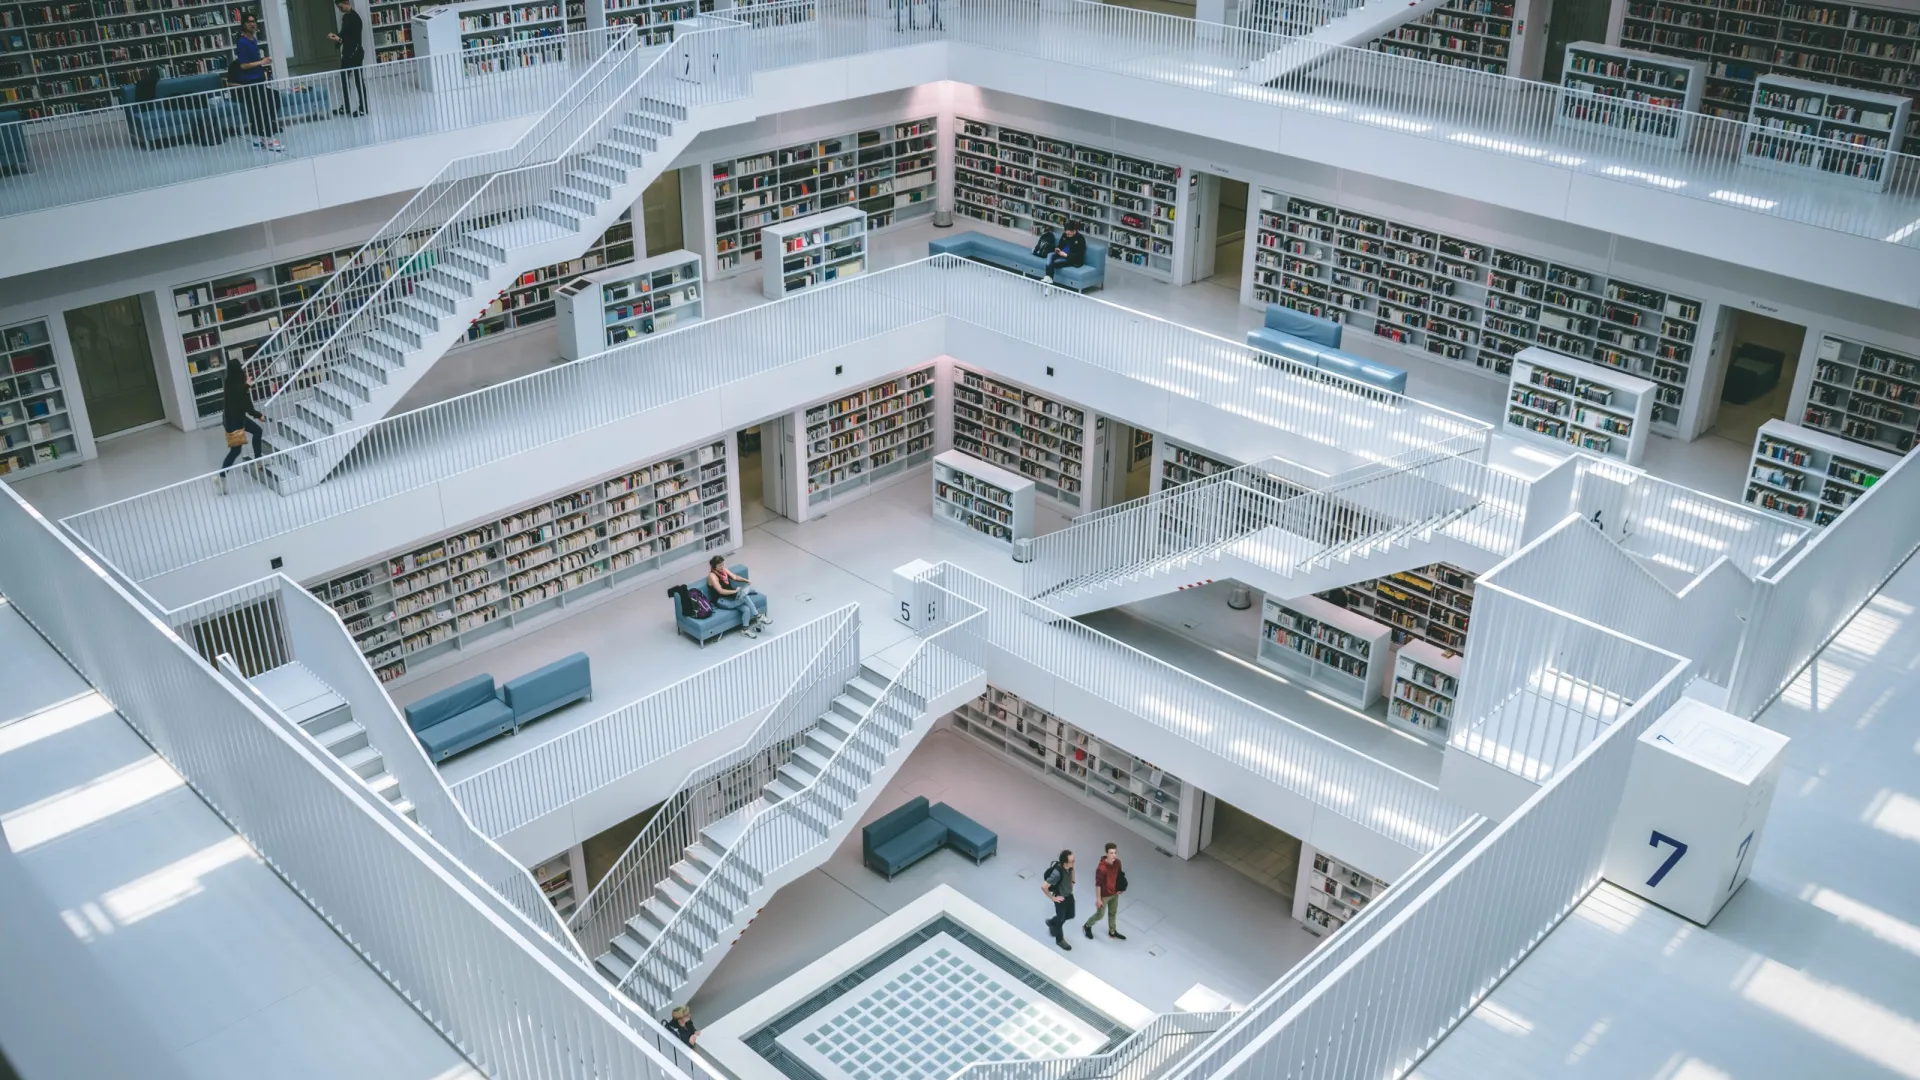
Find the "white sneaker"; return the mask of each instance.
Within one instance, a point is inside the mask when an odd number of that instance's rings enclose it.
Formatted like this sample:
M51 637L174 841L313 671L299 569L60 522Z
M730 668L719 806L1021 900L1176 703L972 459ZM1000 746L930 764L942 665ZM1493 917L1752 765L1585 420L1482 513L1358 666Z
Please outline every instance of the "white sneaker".
M255 144L260 149L266 151L279 153L285 150L284 146L277 140L261 140Z
M1041 281L1042 283L1051 285L1053 282L1053 276L1049 274L1042 277Z
M217 474L214 478L214 484L217 494L221 496L228 495L228 490L227 479L225 475Z
M771 626L772 621L769 615L763 615L758 618L757 623L760 627L766 627Z
M756 625L749 624L742 628L743 635L748 638L756 638L760 635L760 631Z

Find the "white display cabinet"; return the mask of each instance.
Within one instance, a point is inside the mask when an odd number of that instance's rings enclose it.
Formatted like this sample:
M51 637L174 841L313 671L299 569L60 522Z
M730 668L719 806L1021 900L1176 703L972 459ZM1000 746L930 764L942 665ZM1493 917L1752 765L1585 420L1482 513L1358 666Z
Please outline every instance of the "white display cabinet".
M932 493L935 519L988 537L1010 546L1034 536L1034 482L953 449L933 458Z
M1898 456L1778 419L1769 421L1757 431L1744 499L1750 504L1791 519L1819 526L1829 525L1898 462Z
M1750 131L1741 148L1741 161L1750 166L1877 191L1884 189L1892 177L1894 158L1909 121L1912 100L1904 94L1878 93L1766 73L1755 80L1748 123L1765 131Z
M464 0L416 10L411 19L411 44L417 56L465 56L458 76L442 65L425 65L420 74L429 89L455 89L455 80L485 76L540 64L565 61L566 0Z
M1665 146L1683 146L1692 135L1691 115L1697 111L1705 80L1705 64L1700 61L1668 57L1589 42L1575 42L1565 47L1561 84L1563 88L1554 117L1555 125L1605 131L1629 140Z
M1751 872L1784 761L1787 736L1684 696L1637 738L1602 872L1613 884L1694 922L1707 925Z
M1653 383L1539 348L1529 348L1516 357L1509 381L1505 429L1510 433L1580 449L1636 466L1644 455L1656 387Z
M764 225L760 231L763 296L775 299L821 284L853 277L865 272L868 259L867 213L850 205L815 215Z
M703 278L700 256L681 250L574 279L554 291L561 357L567 360L578 360L635 339L699 321L704 317Z
M973 457L996 464L1035 481L1037 493L1053 501L1070 514L1078 514L1086 505L1084 481L1092 447L1085 412L1081 407L1057 400L1014 383L955 365L953 397L953 446Z
M1045 782L1151 841L1156 847L1186 860L1199 852L1201 792L1190 783L1005 690L990 685L982 695L953 713L954 728L995 754L1039 775ZM1090 875L1090 861L1083 865L1082 875Z
M1358 915L1387 889L1388 883L1354 868L1325 852L1302 842L1298 875L1294 896L1293 917L1318 937L1329 935Z
M1920 430L1920 358L1826 334L1817 347L1815 371L1809 387L1803 419L1804 425L1879 450L1901 456L1913 449Z
M1449 737L1462 667L1462 657L1423 641L1407 641L1396 653L1391 698L1388 707L1388 719L1434 743L1445 745Z
M58 366L48 321L41 319L0 328L0 476L12 483L31 474L79 463L83 455Z
M1263 601L1261 630L1256 659L1262 666L1308 682L1354 708L1365 709L1382 696L1389 659L1391 633L1388 627L1311 595L1282 601L1268 595Z
M797 432L795 457L805 465L794 472L800 498L791 500L793 520L805 521L841 503L867 494L890 479L931 460L936 448L938 370L930 364L878 381L853 392L806 406L790 418L791 431Z

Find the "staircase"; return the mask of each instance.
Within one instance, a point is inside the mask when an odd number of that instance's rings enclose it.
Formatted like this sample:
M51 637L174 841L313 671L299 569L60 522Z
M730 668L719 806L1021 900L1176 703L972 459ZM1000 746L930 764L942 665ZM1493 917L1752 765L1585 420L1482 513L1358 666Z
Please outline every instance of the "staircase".
M1173 1013L1159 1015L1105 1053L1075 1058L1046 1058L977 1062L955 1073L950 1080L1156 1080L1173 1072L1185 1059L1188 1051L1228 1024L1239 1013L1232 1011Z
M273 393L265 404L267 441L282 452L263 462L265 482L283 494L314 486L340 465L363 436L355 430L384 417L524 269L579 258L692 140L688 104L737 95L744 81L719 77L721 50L738 24L685 31L663 52L638 49L630 34L593 64L511 150L454 161L328 280L248 362L249 376Z
M387 770L381 752L370 744L366 729L354 719L349 704L304 664L294 660L247 680L285 715L357 776L374 792L411 820L418 821L417 811L401 790L398 781Z
M1300 4L1287 0L1250 0L1242 6L1242 26L1290 35L1288 39L1247 66L1245 76L1252 81L1270 84L1294 73L1308 73L1322 77L1353 79L1370 72L1390 70L1391 61L1374 61L1363 51L1368 43L1444 5L1447 0L1368 0L1362 3Z
M986 678L977 668L924 643L900 675L892 678L865 665L792 747L791 754L751 802L704 826L596 961L597 968L632 998L658 1014L693 995L772 893L825 861L850 832L937 717L983 690Z

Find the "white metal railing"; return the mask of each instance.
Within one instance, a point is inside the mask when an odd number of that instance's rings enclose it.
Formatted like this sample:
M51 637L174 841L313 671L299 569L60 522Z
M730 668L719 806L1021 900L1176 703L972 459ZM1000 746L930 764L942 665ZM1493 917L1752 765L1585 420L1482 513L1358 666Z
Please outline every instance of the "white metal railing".
M1814 533L1784 561L1768 569L1759 580L1732 676L1727 709L1737 714L1756 719L1872 599L1889 578L1920 548L1920 466L1910 452L1828 526Z
M365 789L350 782L318 747L302 741L235 688L144 605L6 486L0 483L0 542L11 557L0 564L0 592L241 837L426 1020L488 1075L575 1080L613 1075L683 1080L700 1067L660 1029L646 1034L585 986L584 973L513 926L472 884L447 868L452 856Z
M1430 850L1450 835L1469 814L1440 795L1435 787L1161 661L951 564L941 564L932 579L945 594L981 613L945 639L945 646L989 670L994 653L1011 655L1091 695L1418 854Z
M787 677L784 668L752 672L763 693L777 693L760 724L734 748L689 771L614 864L578 905L569 923L594 950L604 949L668 873L708 826L753 804L860 667L858 605L850 605L814 623L802 642L810 646L799 669ZM769 646L758 646L743 656L754 656Z
M1411 399L1363 393L1360 385L1296 365L1263 362L1246 346L1094 299L1048 290L1017 275L943 255L793 295L786 299L628 343L572 364L557 366L331 436L355 454L323 484L281 497L259 490L221 498L203 476L67 517L63 522L133 580L140 581L312 524L569 437L804 362L811 357L936 318L953 319L1064 352L1093 366L1332 447L1385 446L1393 453L1488 429L1488 425Z
M498 838L625 779L682 748L709 737L775 704L850 619L851 604L769 640L450 785L454 796L484 835Z
M1295 36L1308 34L1367 5L1367 0L1239 0L1234 16L1235 25L1250 31L1285 36ZM1396 3L1394 7L1408 7L1403 3Z
M1587 519L1623 548L1675 574L1691 577L1704 572L1722 556L1746 577L1757 577L1810 531L1811 527L1744 504L1721 499L1650 475L1638 468L1581 454L1572 510Z
M954 1073L950 1080L1153 1080L1199 1040L1219 1030L1237 1014L1229 1011L1168 1013L1158 1015L1105 1053L1082 1056L975 1062Z

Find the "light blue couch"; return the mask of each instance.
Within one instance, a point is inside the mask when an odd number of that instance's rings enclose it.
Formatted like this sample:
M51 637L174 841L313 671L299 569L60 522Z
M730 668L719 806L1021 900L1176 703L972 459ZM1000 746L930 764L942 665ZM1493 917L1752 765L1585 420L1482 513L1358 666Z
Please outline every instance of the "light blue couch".
M1045 275L1047 259L1033 254L1031 248L973 231L968 231L929 241L929 255L949 254L986 263L1029 276L1038 277ZM1108 243L1088 236L1085 263L1081 267L1063 267L1054 277L1055 282L1083 292L1104 286L1104 275L1108 252Z
M479 675L422 699L406 707L405 714L408 723L433 761L438 763L457 753L516 729L514 710L497 696L492 675Z
M926 797L916 797L865 826L862 831L864 864L891 880L895 875L943 846L951 847L978 863L997 853L997 835L944 803L930 805Z
M1406 371L1342 351L1337 346L1341 336L1340 324L1308 316L1278 304L1268 304L1265 325L1247 333L1247 344L1264 353L1340 375L1394 394L1405 394Z
M0 176L33 171L32 157L25 140L25 114L17 110L0 110Z
M669 591L669 600L675 604L676 627L703 646L709 641L745 624L745 609L725 609L715 604L711 613L702 619L684 615L678 605L678 598ZM687 588L707 596L711 603L713 599L706 586L704 574L698 581L687 584ZM733 564L729 568L736 576L751 577L745 564ZM763 595L758 600L769 615L771 606Z
M118 89L119 101L125 108L130 139L147 150L183 142L213 145L247 130L247 116L234 91L228 88L221 71L159 79L154 101L135 102L136 85L126 84ZM311 83L273 91L278 95L278 116L282 125L327 114L331 104L322 78Z
M578 652L501 685L501 699L512 711L515 730L529 722L573 702L592 699L592 689L589 658L584 652Z

